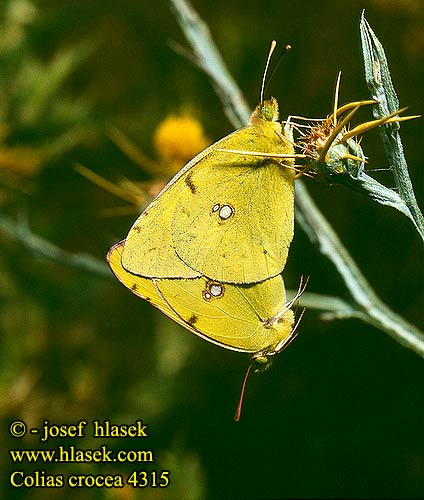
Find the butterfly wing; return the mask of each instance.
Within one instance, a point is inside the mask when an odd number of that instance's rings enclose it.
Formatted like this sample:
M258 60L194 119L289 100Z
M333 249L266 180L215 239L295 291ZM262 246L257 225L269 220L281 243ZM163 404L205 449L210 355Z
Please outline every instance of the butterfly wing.
M293 234L293 219L294 173L272 160L247 155L228 153L218 149L233 149L279 153L292 151L290 144L277 135L273 129L262 131L256 126L249 126L230 134L202 152L182 169L137 219L127 236L122 259L123 267L131 273L152 278L193 278L203 275L213 279L237 283L256 282L277 274L283 269Z
M294 193L293 172L270 159L260 159L234 154L221 159L218 167L206 172L201 169L194 169L190 174L190 186L186 183L181 187L179 198L172 223L172 234L177 255L190 267L215 280L231 283L247 283L258 282L279 274L285 266L294 230Z
M285 308L284 300L285 296L284 284L280 275L259 283L246 285L223 284L203 277L190 280L157 280L158 289L176 314L184 321L179 323L204 339L228 349L253 353L265 350L272 350L279 343L290 335L293 323L293 314L291 310L286 311L279 321L271 324L268 321Z
M280 275L257 284L243 285L222 284L203 277L192 279L150 279L131 274L122 267L121 260L123 241L111 248L108 254L108 262L117 278L136 295L147 300L175 321L199 337L228 349L252 353L264 350L271 350L290 335L293 323L293 314L291 310L287 310L278 321L269 321L285 308L285 287Z
M130 273L122 267L122 256L125 240L124 240L111 247L107 255L107 261L111 269L118 280L133 293L139 297L147 301L164 312L168 316L172 314L172 310L166 304L158 292L153 280L149 278L144 278Z

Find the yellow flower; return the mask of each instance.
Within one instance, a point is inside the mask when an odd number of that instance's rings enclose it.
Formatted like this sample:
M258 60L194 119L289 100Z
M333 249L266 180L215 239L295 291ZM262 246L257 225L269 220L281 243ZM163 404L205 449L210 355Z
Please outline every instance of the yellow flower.
M185 113L180 115L169 115L159 124L154 133L153 140L154 146L158 156L161 167L161 172L162 176L169 177L175 173L198 153L210 144L204 133L203 128L199 121L189 114Z

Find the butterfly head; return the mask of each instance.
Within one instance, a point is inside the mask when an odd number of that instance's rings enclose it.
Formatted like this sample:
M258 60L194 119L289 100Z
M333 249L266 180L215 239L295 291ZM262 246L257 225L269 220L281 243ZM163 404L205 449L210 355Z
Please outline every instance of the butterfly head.
M281 130L281 125L279 122L279 108L277 100L272 97L268 100L265 100L258 105L252 113L249 121L249 125L256 127L264 131L269 131L273 133L273 129Z
M258 105L252 115L250 120L258 119L262 120L266 122L277 122L279 118L279 108L277 100L273 96L269 100L265 100Z

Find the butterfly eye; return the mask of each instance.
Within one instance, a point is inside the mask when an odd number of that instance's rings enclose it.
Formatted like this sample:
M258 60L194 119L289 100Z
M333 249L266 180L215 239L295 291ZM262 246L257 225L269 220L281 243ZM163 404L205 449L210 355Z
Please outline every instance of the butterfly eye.
M208 281L206 284L205 290L203 292L203 297L204 299L209 301L213 298L221 298L224 294L224 287L221 283Z
M261 108L261 117L267 121L272 121L273 116L273 112L271 108L269 106L265 105Z
M273 98L262 104L258 109L258 116L267 122L271 122L278 121L278 115L279 117L278 109L278 105L277 101Z

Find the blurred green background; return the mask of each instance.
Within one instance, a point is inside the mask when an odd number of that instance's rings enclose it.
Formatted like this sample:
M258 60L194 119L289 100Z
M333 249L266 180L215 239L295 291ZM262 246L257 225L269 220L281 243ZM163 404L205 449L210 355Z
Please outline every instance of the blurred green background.
M5 492L1 498L198 499L259 499L296 497L419 498L424 496L423 360L381 332L358 321L323 322L312 309L303 318L300 336L266 374L250 378L241 423L232 420L248 358L197 339L127 291L115 280L45 259L0 231L0 415L2 422L0 469L5 489L12 468L6 448L38 448L34 438L11 439L6 428L16 417L37 428L45 418L57 424L104 418L116 423L130 423L140 418L149 425L150 437L142 442L120 438L108 444L115 449L153 449L156 461L153 470L171 469L171 486L165 490L85 490L23 489ZM136 166L107 136L111 126L123 131L142 151L154 158L152 134L165 115L187 108L199 119L211 141L233 130L206 76L173 50L171 42L186 43L166 2L124 0L120 2L102 1L0 0L0 216L27 221L34 233L72 253L86 253L103 260L108 248L126 235L138 211L122 216L104 216L104 210L122 206L123 202L80 176L72 167L79 162L113 182L124 176L134 181L148 180L148 175ZM270 93L279 99L283 118L289 114L323 117L330 112L336 73L342 69L341 103L366 98L358 28L361 9L385 47L401 106L408 105L411 114L423 113L424 49L424 8L421 0L383 0L303 2L196 0L194 6L209 26L227 64L253 108L256 103L266 54L271 38L293 46L271 82ZM341 188L320 185L308 180L312 194L383 301L411 322L422 327L423 271L420 242L411 224L401 215ZM285 282L294 289L301 273L310 276L309 290L345 297L343 285L332 267L298 228L285 272ZM404 145L419 202L423 201L422 119L402 126ZM130 473L139 465L36 464L21 469L45 469L50 473ZM371 168L387 167L377 131L367 134L362 143ZM72 443L84 448L99 446L98 440L53 440L49 446ZM388 172L377 177L392 186ZM365 110L358 119L371 117Z

